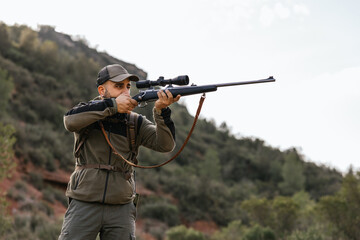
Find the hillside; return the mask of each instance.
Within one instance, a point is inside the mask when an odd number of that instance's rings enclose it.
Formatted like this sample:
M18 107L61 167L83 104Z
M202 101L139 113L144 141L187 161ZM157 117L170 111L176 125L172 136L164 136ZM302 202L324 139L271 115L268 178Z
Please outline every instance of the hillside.
M325 196L335 196L342 186L343 176L336 170L310 162L306 162L300 152L294 148L283 151L273 147L258 138L238 138L233 135L224 122L220 127L206 119L200 119L190 141L184 151L174 162L160 169L149 170L137 169L137 188L142 196L138 216L138 239L163 239L166 231L169 238L174 231L186 232L191 227L203 233L199 235L205 238L222 239L221 235L233 226L237 225L245 236L249 231L268 231L276 237L289 236L298 231L306 232L313 227L326 228L319 223L314 225L309 219L309 215L314 214L315 209ZM95 79L98 71L102 66L113 63L120 63L131 72L146 80L147 74L136 66L115 58L106 53L90 48L85 40L74 40L71 36L57 32L52 27L42 26L36 31L25 26L8 26L0 24L0 88L2 92L0 99L1 122L14 127L16 140L14 147L14 154L17 165L15 173L1 183L0 187L7 195L14 231L7 230L8 239L56 239L67 203L64 193L67 181L74 167L72 155L73 141L72 135L64 129L62 115L70 108L79 102L90 100L96 96ZM177 104L172 107L173 119L176 125L177 150L182 144L191 126L193 119L184 105ZM145 165L158 163L169 158L171 154L154 153L146 149L141 149L139 160ZM258 217L258 209L265 207L276 215ZM151 119L151 106L137 110ZM282 219L280 213L285 213L292 219ZM277 221L264 221L267 217ZM334 227L332 232L342 232ZM307 208L308 212L301 208L301 204ZM182 228L178 226L183 224L188 228ZM321 218L321 212L315 212Z

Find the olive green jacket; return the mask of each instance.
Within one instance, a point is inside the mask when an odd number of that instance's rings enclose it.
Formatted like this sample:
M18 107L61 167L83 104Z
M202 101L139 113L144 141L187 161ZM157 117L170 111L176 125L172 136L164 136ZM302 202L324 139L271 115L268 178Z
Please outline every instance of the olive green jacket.
M67 130L74 133L74 153L76 166L92 165L97 164L114 166L122 171L110 171L105 169L87 168L80 169L76 168L72 174L67 188L66 195L71 198L83 201L92 202L98 202L108 204L124 204L132 201L135 196L135 183L134 179L133 168L112 152L100 128L99 121L103 123L104 128L112 144L118 152L131 162L132 155L127 136L127 124L126 122L127 114L123 114L117 113L117 107L115 99L110 99L98 100L98 98L87 103L81 103L65 114L64 119L64 125ZM150 121L143 116L139 114L137 126L136 147L143 146L159 152L169 152L173 150L175 146L175 127L170 117L171 113L171 109L165 108L159 115L154 109L153 113L155 124ZM86 139L76 155L75 152L81 140L86 135ZM126 181L125 172L130 173L131 177Z

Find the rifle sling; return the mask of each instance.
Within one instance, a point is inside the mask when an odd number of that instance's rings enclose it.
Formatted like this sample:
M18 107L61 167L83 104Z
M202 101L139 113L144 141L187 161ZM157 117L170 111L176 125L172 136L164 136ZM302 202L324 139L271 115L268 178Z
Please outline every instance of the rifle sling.
M147 166L139 165L136 163L131 162L125 158L119 153L116 150L111 143L108 137L104 128L103 124L99 121L100 126L104 136L108 144L111 148L113 151L113 153L121 157L121 159L125 161L128 164L134 167L147 169L160 167L165 165L167 164L176 158L182 151L186 145L189 140L194 129L200 113L201 111L202 106L205 99L205 94L204 92L200 99L196 114L194 120L193 124L188 134L188 135L179 151L170 159L162 163L157 165Z
M127 133L129 143L129 147L131 152L131 159L136 165L138 162L136 158L136 150L137 152L136 145L137 126L138 120L138 115L135 113L130 112L132 113L128 114L127 123L128 127L127 128L128 132Z

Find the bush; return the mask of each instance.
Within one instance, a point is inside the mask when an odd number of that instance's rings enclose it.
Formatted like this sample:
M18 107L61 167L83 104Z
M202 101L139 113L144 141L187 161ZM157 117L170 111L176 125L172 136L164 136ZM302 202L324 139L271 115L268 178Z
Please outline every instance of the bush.
M10 177L12 172L14 169L16 165L13 159L14 154L13 150L13 146L16 140L13 136L15 129L10 125L5 125L2 123L0 123L0 181L7 177Z
M178 209L175 205L165 202L154 202L156 203L151 203L143 205L140 209L141 209L141 213L142 217L149 218L153 218L161 221L167 223L168 226L174 226L178 224L180 222L179 217L179 213Z
M328 196L320 198L319 207L320 211L327 220L336 227L339 234L343 234L349 239L360 239L360 196L360 174L354 175L351 171L345 176L342 187L340 192L333 196Z
M276 237L274 232L271 228L267 227L264 228L258 225L256 225L246 231L244 238L244 240L276 240Z
M38 239L40 240L57 239L60 233L61 227L62 225L60 220L58 221L48 217L42 213L34 211L29 215L16 215L12 227L4 236L5 236L7 240L19 240L17 239L28 240Z
M271 228L267 227L263 227L259 225L255 224L255 225L251 227L247 227L240 222L242 221L236 220L232 222L227 226L218 231L211 237L211 240L276 240L276 236L274 231Z
M205 240L205 236L202 233L195 230L191 228L189 229L184 226L185 225L179 225L181 226L174 227L168 230L166 233L168 240Z
M300 231L298 230L292 233L288 238L288 240L322 240L324 239L322 235L319 231L320 230L316 229L311 228L304 231Z
M228 224L228 226L226 227L221 228L221 230L217 231L211 238L211 240L225 240L223 239L230 240L241 240L244 234L245 228L239 220L235 220Z
M1 195L0 193L0 240L2 235L3 236L11 227L11 217L8 215L7 210L8 203L7 203L5 198L2 193Z
M46 240L53 239L57 239L60 233L61 229L61 225L60 223L56 224L49 224L49 223L38 227L36 231L36 233L40 240Z
M54 203L55 200L61 202L63 206L67 207L68 203L68 201L63 191L59 190L55 188L49 187L48 187L42 191L43 195L43 199L48 202L50 203Z
M43 179L42 175L38 173L32 172L29 175L29 179L31 184L36 188L39 190L41 190L43 187L44 186Z

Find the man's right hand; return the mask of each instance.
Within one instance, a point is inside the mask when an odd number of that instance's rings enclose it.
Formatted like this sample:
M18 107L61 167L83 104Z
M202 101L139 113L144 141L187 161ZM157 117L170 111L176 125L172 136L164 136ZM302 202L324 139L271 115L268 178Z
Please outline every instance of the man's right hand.
M117 109L119 113L130 113L138 104L139 103L135 100L131 98L129 94L120 94L116 99Z

